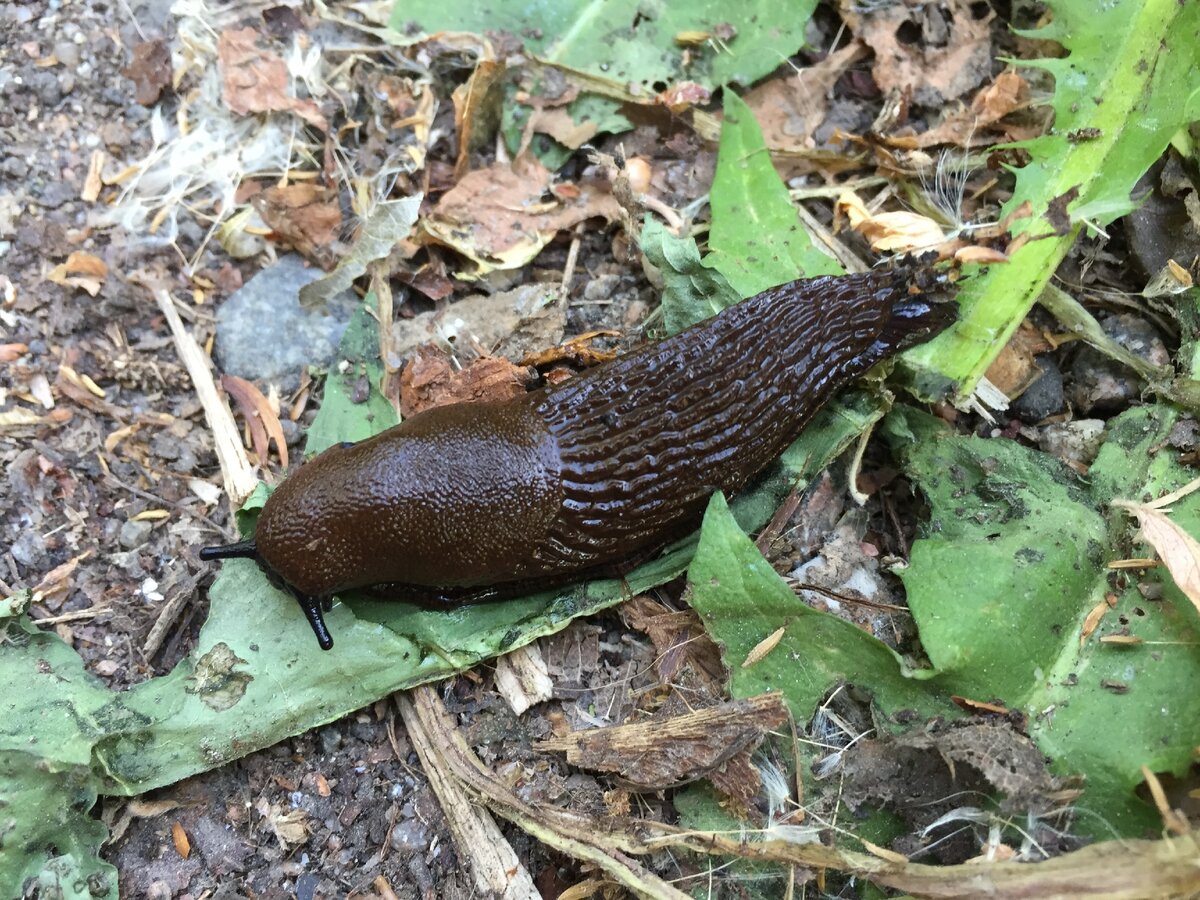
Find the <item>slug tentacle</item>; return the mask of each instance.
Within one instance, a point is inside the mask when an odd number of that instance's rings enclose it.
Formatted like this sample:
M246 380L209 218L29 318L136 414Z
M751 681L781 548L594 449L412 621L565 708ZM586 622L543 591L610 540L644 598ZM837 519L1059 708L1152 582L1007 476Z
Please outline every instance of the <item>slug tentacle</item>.
M945 328L955 319L953 304L931 302L921 293L939 280L928 268L907 268L799 281L770 289L657 344L648 345L567 381L508 401L448 406L426 411L369 440L332 447L288 477L264 505L253 541L201 550L201 559L254 557L293 593L324 649L333 645L321 609L332 595L354 588L396 582L399 596L425 598L436 605L515 596L597 573L620 572L696 526L713 491L735 494L781 453L836 391L877 362Z

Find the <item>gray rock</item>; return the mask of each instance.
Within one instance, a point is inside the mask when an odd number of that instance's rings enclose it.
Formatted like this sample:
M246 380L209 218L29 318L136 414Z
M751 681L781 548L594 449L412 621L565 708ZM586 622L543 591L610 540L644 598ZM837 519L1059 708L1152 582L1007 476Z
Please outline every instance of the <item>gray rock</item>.
M1042 373L1010 407L1011 413L1023 422L1032 424L1061 411L1064 405L1064 381L1062 371L1050 354L1040 354L1034 358Z
M1142 387L1139 377L1120 363L1114 361L1091 347L1083 347L1076 356L1071 369L1075 382L1070 392L1073 403L1077 410L1086 414L1112 413L1121 410L1139 399ZM1169 354L1156 329L1143 319L1127 313L1108 316L1101 323L1106 334L1131 353L1141 357L1152 365L1161 367L1170 363Z
M350 290L335 297L326 308L302 309L298 297L300 288L322 275L321 269L306 267L301 256L292 254L280 258L276 265L260 272L226 300L217 311L216 350L222 371L252 380L260 379L290 386L296 383L303 368L308 365L326 365L334 361L337 346L348 322L360 302Z
M1067 462L1088 465L1096 458L1104 439L1105 422L1097 419L1084 419L1061 423L1056 423L1046 426L1042 431L1038 439L1040 449Z
M119 534L119 543L125 550L132 550L144 544L149 537L153 527L151 522L143 520L128 520L122 524Z
M27 569L39 569L44 568L47 561L47 550L45 542L41 535L35 530L25 530L11 546L10 551L18 564Z

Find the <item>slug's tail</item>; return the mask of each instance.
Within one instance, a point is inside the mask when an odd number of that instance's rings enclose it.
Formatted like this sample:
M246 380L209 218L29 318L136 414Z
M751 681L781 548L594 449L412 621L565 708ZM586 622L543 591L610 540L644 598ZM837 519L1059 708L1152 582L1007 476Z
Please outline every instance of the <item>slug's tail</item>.
M212 546L202 548L199 552L199 558L203 561L237 558L257 558L257 549L254 539L224 545Z

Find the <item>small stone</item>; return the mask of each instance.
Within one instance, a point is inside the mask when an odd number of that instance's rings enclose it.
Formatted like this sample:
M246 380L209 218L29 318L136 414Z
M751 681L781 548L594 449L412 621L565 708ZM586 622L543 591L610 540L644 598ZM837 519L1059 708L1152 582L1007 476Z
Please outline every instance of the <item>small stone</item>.
M1071 367L1075 382L1070 392L1074 407L1085 414L1108 413L1121 411L1140 397L1142 385L1138 376L1130 370L1091 347L1084 347L1077 354ZM1127 350L1157 367L1167 366L1170 358L1165 346L1155 328L1144 320L1132 314L1123 313L1106 317L1101 323L1105 333Z
M153 527L151 522L144 520L127 520L121 527L119 535L119 543L125 550L131 550L141 546L148 539Z
M327 365L332 362L342 333L360 302L350 290L338 295L323 308L305 309L300 306L299 289L323 275L320 269L307 267L300 256L292 254L280 258L275 265L258 273L223 303L217 313L216 349L223 371L252 380L261 379L286 385L298 381L300 372L307 365Z
M1025 423L1035 423L1062 410L1065 402L1064 393L1064 381L1062 372L1052 356L1048 354L1042 354L1035 357L1036 364L1042 373L1012 404L1010 408L1011 413Z
M47 562L47 550L45 542L40 533L33 530L25 530L11 546L10 551L18 564L27 569L39 569L44 568Z
M1086 419L1048 425L1039 434L1038 445L1043 451L1064 461L1088 465L1094 460L1099 451L1104 439L1105 421L1097 419Z
M601 275L591 279L584 288L583 299L588 302L594 302L610 300L619 287L621 276L612 274L610 275Z
M428 828L415 816L398 823L393 829L391 835L391 848L398 850L417 851L424 850L428 843Z

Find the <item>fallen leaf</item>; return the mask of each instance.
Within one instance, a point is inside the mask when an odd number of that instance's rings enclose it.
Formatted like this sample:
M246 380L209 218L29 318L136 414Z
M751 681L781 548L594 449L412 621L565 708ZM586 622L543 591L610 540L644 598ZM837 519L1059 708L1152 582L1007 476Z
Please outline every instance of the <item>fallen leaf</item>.
M845 25L874 51L875 57L872 73L876 85L885 93L910 91L916 104L936 107L964 95L990 76L992 63L991 24L995 14L989 9L976 19L973 5L967 0L948 0L935 4L859 4L849 0L841 0L840 9Z
M427 239L449 246L473 262L476 270L463 277L478 277L492 270L518 268L532 260L557 233L590 218L602 218L611 223L620 216L620 207L602 182L582 182L579 199L568 200L549 192L551 173L535 160L529 160L519 171L506 164L497 164L468 173L456 186L442 196L435 207L421 223Z
M461 179L469 169L470 153L483 147L498 127L503 97L503 78L506 68L505 63L490 59L483 59L478 61L469 79L453 91L452 97L455 113L455 127L458 138L458 151L454 171L455 180Z
M428 409L456 403L511 399L525 393L531 377L527 369L515 366L506 359L495 357L476 359L460 370L455 370L446 354L433 345L427 344L418 348L401 373L400 384L401 416L407 417Z
M335 262L332 246L338 237L343 222L337 189L310 182L300 182L287 185L267 188L254 196L252 203L264 221L275 233L272 237L280 243L288 245L328 270Z
M122 75L134 82L136 102L144 106L153 106L158 100L163 90L171 83L172 77L171 54L166 40L160 38L139 43L134 46L130 64L122 70Z
M60 285L84 290L93 297L97 295L104 280L108 273L108 267L102 260L92 254L81 251L76 251L71 253L66 261L53 268L46 276L47 280Z
M778 691L664 719L652 719L636 723L577 731L543 740L536 746L541 750L566 752L568 763L590 770L617 773L627 782L642 789L658 790L695 780L724 765L735 756L756 746L768 731L787 721L787 709Z
M747 93L743 99L754 113L768 148L778 151L802 150L816 146L813 135L828 115L830 90L848 68L868 55L867 47L859 41L855 40L812 65L764 82Z
M1141 538L1151 545L1160 556L1178 587L1200 612L1200 543L1170 518L1163 510L1127 501L1114 501L1112 505L1127 510L1139 520Z
M220 385L235 401L250 429L252 446L260 465L266 462L270 441L274 441L282 469L287 469L289 462L287 444L277 413L271 406L266 398L254 384L237 376L222 375Z
M274 112L294 112L322 131L328 131L328 123L315 102L290 96L288 92L289 76L286 62L279 56L256 46L257 32L252 28L224 30L218 37L218 57L221 65L224 102L232 111L240 115Z
M861 199L853 191L844 191L836 202L836 213L845 216L851 228L868 240L874 250L882 252L901 252L931 249L943 243L946 239L938 223L928 217L905 211L871 213Z

